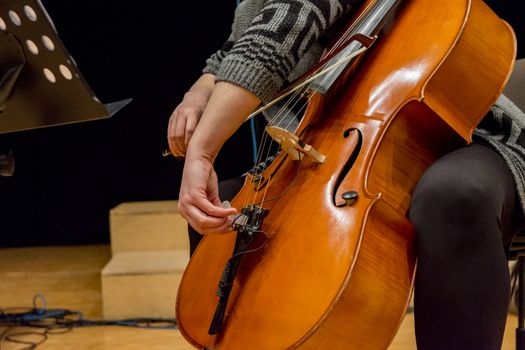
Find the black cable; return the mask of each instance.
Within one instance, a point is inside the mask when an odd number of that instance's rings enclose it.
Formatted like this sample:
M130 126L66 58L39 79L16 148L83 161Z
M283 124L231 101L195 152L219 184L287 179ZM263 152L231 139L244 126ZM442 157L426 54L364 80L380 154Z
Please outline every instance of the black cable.
M123 326L127 326L143 328L166 329L177 329L176 319L148 318L134 318L115 320L93 320L85 319L80 312L63 309L31 309L25 312L6 312L6 309L0 309L0 326L6 326L10 327L17 326L44 328L50 328L54 326L58 328L71 327L100 326L116 325Z
M25 308L21 307L9 308L0 308L0 327L6 327L6 330L0 330L0 350L2 350L2 346L7 342L28 345L17 350L32 350L47 340L49 334L60 334L68 332L77 327L100 326L117 326L134 327L148 329L177 329L177 324L175 319L150 318L134 318L115 320L93 320L85 319L81 312L64 309L45 309L46 304L45 299L42 295L36 295L33 301L34 308ZM20 338L29 336L27 335L37 336L42 338L35 341ZM36 307L37 300L41 300L44 307ZM33 328L36 330L28 330L25 328Z

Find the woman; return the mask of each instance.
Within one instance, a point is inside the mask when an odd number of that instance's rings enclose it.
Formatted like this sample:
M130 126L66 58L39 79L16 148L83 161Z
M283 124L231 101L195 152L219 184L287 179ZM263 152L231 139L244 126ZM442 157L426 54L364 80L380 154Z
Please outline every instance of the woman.
M415 324L418 349L500 349L505 325L509 294L509 275L504 246L525 226L523 217L525 165L524 146L525 115L502 95L475 132L475 143L456 150L434 163L422 177L414 193L409 215L416 228L418 264L415 285ZM223 207L221 200L232 198L241 186L240 180L230 180L222 184L220 194L213 162L222 145L261 102L267 102L284 84L300 74L318 60L326 41L338 20L352 14L362 1L339 0L307 1L281 0L245 0L237 8L231 34L224 47L209 59L202 75L189 90L170 118L168 140L172 154L186 156L179 200L179 210L192 228L190 234L193 250L201 234L220 234L228 230L232 223L231 215L237 214L236 209Z

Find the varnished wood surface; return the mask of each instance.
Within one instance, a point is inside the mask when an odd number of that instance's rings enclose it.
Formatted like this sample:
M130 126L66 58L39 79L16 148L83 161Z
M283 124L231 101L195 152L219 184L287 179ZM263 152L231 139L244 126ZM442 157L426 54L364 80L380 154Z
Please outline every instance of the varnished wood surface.
M105 245L91 246L49 247L0 249L0 308L5 309L11 307L30 307L34 294L41 293L46 297L48 308L68 309L82 312L85 318L94 320L101 319L102 302L100 284L100 271L110 259L110 247ZM189 350L194 348L185 342L178 331L141 329L115 326L77 328L65 334L52 334L37 350L62 350L77 349L104 350L108 349L137 350ZM397 335L389 350L416 350L413 329L413 314L407 314ZM515 315L509 315L504 342L502 350L514 350L514 330L517 323ZM22 349L21 345L2 343L0 349L5 350ZM132 300L129 307L133 307Z

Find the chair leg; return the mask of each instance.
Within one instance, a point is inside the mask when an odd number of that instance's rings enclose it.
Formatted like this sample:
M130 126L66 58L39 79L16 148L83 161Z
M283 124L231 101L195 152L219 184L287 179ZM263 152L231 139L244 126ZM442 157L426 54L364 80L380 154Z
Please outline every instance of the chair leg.
M518 326L516 329L516 350L525 350L525 328L524 324L525 318L525 265L524 267L525 260L525 256L519 256L517 261L518 275L518 291L517 289L518 297Z

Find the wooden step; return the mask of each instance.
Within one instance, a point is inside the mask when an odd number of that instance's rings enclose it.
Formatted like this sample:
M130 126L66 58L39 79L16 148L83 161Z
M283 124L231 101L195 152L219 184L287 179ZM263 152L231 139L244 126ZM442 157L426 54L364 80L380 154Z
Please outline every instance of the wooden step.
M113 255L120 252L139 251L147 251L168 250L188 248L189 244L187 232L187 223L183 217L177 212L177 200L164 201L125 202L110 210L110 228L111 250Z
M103 315L106 320L113 320L129 318L175 318L175 300L180 279L189 259L188 249L173 250L130 252L120 252L115 254L101 272L103 311Z

